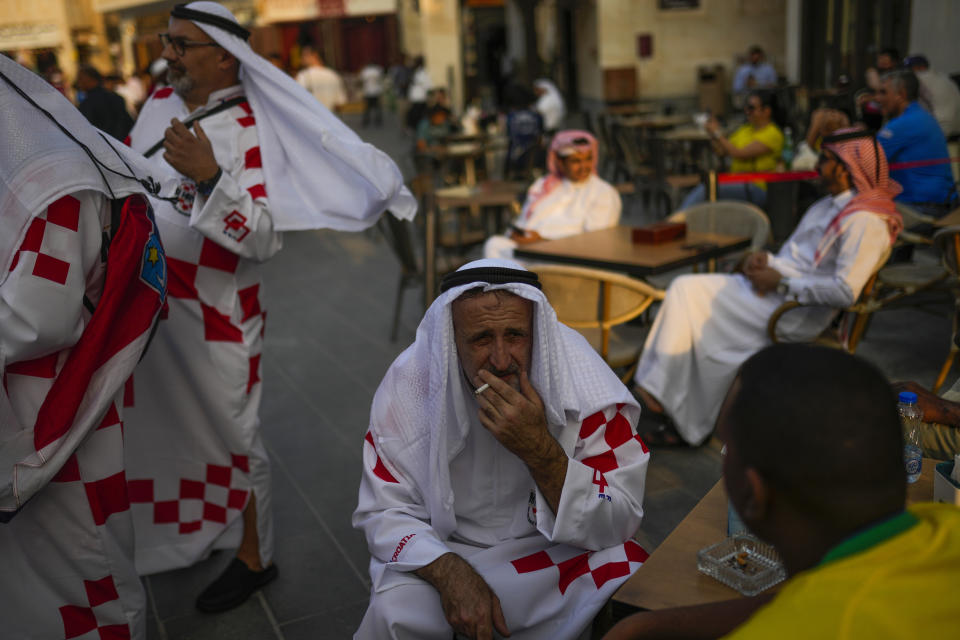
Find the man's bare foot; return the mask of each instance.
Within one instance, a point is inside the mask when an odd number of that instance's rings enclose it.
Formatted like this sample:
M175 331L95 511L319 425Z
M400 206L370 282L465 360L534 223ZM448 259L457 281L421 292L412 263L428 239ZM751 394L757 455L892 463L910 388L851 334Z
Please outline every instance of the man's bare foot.
M654 413L664 413L664 408L657 400L639 385L635 385L634 388L635 393L639 396L643 403Z

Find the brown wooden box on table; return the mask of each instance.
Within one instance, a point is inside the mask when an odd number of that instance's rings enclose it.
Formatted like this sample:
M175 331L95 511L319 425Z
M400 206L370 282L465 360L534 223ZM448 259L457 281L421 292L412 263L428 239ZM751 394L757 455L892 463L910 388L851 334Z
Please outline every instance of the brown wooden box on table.
M686 223L678 223L662 222L642 227L633 228L632 233L632 242L636 244L661 244L675 240L684 238L686 235Z

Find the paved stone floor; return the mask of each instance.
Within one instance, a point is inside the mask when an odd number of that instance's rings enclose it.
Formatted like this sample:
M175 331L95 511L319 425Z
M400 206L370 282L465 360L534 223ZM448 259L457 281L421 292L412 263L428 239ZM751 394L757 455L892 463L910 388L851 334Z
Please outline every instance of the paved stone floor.
M203 587L218 575L231 558L222 552L191 568L150 576L144 580L149 600L148 637L152 640L229 639L350 639L366 608L368 587L366 546L362 535L350 527L360 476L362 443L373 393L390 362L412 341L422 309L422 290L414 287L406 292L398 339L392 344L389 337L399 266L382 237L376 232L350 234L321 231L287 234L283 251L264 267L265 300L269 313L262 373L264 388L261 415L266 442L273 464L274 504L279 578L235 611L217 615L201 614L192 604ZM929 312L907 309L878 313L858 353L879 365L892 379L914 379L930 385L946 352L949 336L948 304L939 301ZM646 515L640 536L648 551L656 547L720 476L718 447L709 444L696 449L654 449L644 504ZM398 158L406 176L412 169L402 155L411 142L392 128L360 133Z

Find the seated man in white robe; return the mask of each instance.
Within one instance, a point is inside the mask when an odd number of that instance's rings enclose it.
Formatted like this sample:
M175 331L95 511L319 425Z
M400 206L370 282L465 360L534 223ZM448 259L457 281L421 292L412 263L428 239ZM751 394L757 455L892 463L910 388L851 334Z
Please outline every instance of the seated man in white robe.
M480 260L448 275L418 330L416 341L393 362L375 396L364 451L363 474L353 524L365 532L371 555L372 600L355 638L449 639L455 632L472 639L497 637L558 639L579 637L608 598L646 558L646 552L630 538L640 526L648 450L634 432L640 409L626 388L579 334L559 323L534 274L509 261Z
M818 169L829 195L813 204L778 253L751 253L745 260L743 274L685 275L673 281L650 332L634 378L638 397L647 405L641 434L649 444L700 444L711 434L724 394L742 361L768 344L767 325L771 314L787 299L809 305L786 314L778 325L779 336L788 341L809 341L825 330L838 310L854 302L903 225L892 199L901 188L889 178L887 161L882 149L866 131L847 129L823 140Z
M497 235L489 237L484 247L484 257L510 259L516 246L542 240L555 239L615 226L619 222L622 205L616 189L597 175L598 159L598 142L587 131L565 130L553 137L547 160L548 174L540 178L529 188L522 212L507 236Z

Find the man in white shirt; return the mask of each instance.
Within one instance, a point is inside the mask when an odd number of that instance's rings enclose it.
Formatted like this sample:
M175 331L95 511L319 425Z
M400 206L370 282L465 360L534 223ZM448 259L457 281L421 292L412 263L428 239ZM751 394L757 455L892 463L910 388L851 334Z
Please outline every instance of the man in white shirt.
M316 50L310 47L304 47L302 52L305 68L297 74L296 81L305 88L320 102L331 111L336 111L347 102L343 79L333 70L325 66L320 56Z
M484 257L511 259L516 246L547 239L555 239L615 226L620 219L622 204L617 190L597 175L599 162L597 141L589 132L577 130L565 130L557 133L552 140L547 160L548 174L540 178L530 186L521 214L507 236L497 235L489 237L484 246Z
M362 69L360 76L363 84L363 93L365 101L365 108L363 116L363 126L366 127L372 118L375 122L378 127L382 125L382 108L380 99L383 92L383 68L372 62Z
M944 136L948 138L953 135L960 133L960 89L955 82L946 75L930 68L928 60L922 55L912 55L905 60L905 66L914 71L920 83L920 97L922 101L926 98L934 116L943 131Z
M824 140L818 167L829 195L813 204L777 255L761 252L748 255L742 275L710 274L681 276L672 282L645 344L635 377L636 391L646 407L641 435L652 442L701 444L711 433L724 395L741 363L770 342L766 330L770 315L787 299L820 306L803 307L786 315L780 323L782 338L792 341L812 340L827 326L838 309L852 304L903 226L892 200L901 187L889 178L884 151L866 131L843 130Z
M365 439L363 473L354 525L365 532L371 555L372 600L355 638L449 639L455 633L471 638L503 637L577 639L609 596L647 557L631 537L640 525L648 452L632 427L639 417L638 405L611 370L576 332L560 324L541 290L536 276L510 261L480 259L447 276L417 332L417 340L390 367L375 396Z

